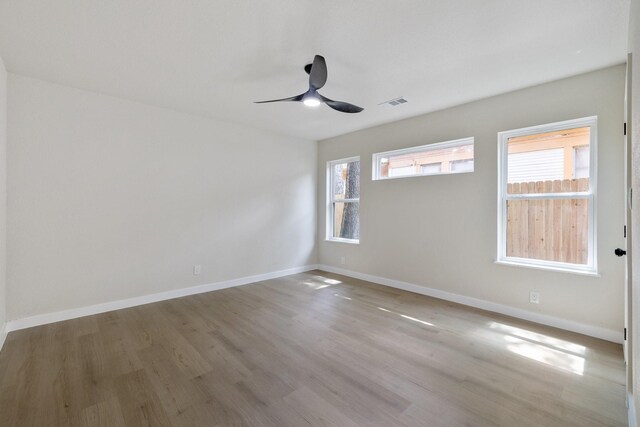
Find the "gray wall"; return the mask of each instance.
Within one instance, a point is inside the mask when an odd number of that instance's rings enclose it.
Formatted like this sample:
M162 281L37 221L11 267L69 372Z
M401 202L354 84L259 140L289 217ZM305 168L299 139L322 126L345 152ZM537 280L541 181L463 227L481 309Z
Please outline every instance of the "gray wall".
M297 139L88 92L9 74L8 169L9 208L8 213L8 316L10 320L197 285L286 269L315 263L317 142ZM194 264L202 265L202 275L194 276L192 272Z
M625 67L622 65L498 96L452 108L322 141L318 149L319 186L318 191L318 258L320 264L406 282L615 331L620 335L623 325L624 260L613 256L613 249L625 243L622 234L624 215L623 138L622 132ZM598 142L597 247L600 278L494 264L497 248L497 132L594 115L598 115ZM475 173L371 181L372 153L456 139L475 136ZM325 241L326 191L325 173L327 161L357 155L361 156L361 238L359 245ZM541 291L541 303L536 306L529 303L529 290ZM347 265L339 263L344 255Z
M6 291L6 262L7 258L6 245L7 202L7 177L6 173L7 135L7 74L1 57L0 59L0 349L3 343L6 320L6 310L7 306Z

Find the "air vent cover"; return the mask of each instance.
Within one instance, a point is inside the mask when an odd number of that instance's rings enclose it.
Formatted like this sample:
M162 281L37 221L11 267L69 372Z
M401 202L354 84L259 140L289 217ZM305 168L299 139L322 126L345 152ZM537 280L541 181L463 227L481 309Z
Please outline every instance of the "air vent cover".
M388 107L396 107L408 102L406 98L404 97L400 97L390 100L386 101L377 105L387 108Z

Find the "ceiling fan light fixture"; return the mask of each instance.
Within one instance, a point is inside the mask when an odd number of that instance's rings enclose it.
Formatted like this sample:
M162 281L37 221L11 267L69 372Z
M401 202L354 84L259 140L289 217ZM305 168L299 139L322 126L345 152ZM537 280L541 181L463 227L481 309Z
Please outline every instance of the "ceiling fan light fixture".
M263 101L257 101L254 103L266 103L292 101L295 102L301 102L308 107L316 107L322 103L333 109L345 113L360 113L364 108L344 102L332 100L321 95L317 90L323 88L327 79L327 70L325 58L320 55L315 55L313 63L305 66L305 70L309 75L309 90L302 94L286 98Z
M316 97L312 95L307 95L302 100L304 105L310 107L316 107L320 105L321 104L320 100Z

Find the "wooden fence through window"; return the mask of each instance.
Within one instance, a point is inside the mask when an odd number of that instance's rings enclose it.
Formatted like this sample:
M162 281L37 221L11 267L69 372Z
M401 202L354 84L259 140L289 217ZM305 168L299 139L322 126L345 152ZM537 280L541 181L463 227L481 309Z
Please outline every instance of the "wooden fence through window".
M588 198L578 199L547 199L507 200L507 256L581 264L588 264ZM574 192L589 191L589 178L516 183L507 184L508 194L520 194Z

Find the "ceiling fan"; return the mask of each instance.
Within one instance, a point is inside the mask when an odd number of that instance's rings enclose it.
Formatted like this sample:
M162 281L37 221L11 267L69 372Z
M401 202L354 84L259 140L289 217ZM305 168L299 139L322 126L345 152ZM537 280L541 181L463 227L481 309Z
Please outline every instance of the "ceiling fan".
M317 90L323 87L327 80L327 67L324 57L320 55L315 55L314 59L312 64L307 64L304 68L309 76L309 90L302 94L287 98L272 100L254 102L257 103L265 103L291 101L303 102L306 106L315 107L323 103L327 105L335 110L346 113L359 113L364 109L349 103L339 101L335 101L325 97L318 93Z

